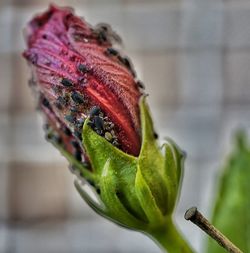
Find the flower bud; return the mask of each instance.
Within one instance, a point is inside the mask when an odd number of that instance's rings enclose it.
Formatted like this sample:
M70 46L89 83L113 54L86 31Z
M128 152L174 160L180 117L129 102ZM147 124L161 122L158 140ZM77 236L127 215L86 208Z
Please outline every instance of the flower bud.
M74 171L80 179L92 186L99 201L95 202L83 189L80 183L76 179L75 186L87 203L99 214L123 226L150 234L164 244L169 241L170 249L173 248L175 237L181 246L180 250L168 252L191 252L182 240L175 229L171 218L180 187L183 155L176 145L169 140L162 149L158 146L149 110L141 90L143 86L141 82L136 80L134 71L130 62L127 57L123 57L113 46L114 41L120 41L119 37L107 25L91 26L83 20L75 16L71 9L51 6L47 12L35 17L27 26L27 42L28 48L23 54L32 67L32 80L31 85L38 96L39 106L46 118L46 125L47 137L62 153L70 162ZM160 239L164 230L168 236L165 241Z
M29 23L26 30L26 36L28 49L23 54L32 67L33 78L32 83L37 93L42 97L41 101L45 101L48 106L39 104L39 106L46 115L53 113L65 127L70 130L80 144L82 124L88 115L92 115L91 126L98 134L104 137L110 142L124 151L135 156L139 154L141 143L140 137L141 133L140 129L139 112L138 104L141 93L134 76L135 74L131 64L127 57L122 56L117 50L112 47L112 43L120 38L106 25L100 25L96 27L92 27L82 19L74 15L72 9L52 6L46 12L33 18Z

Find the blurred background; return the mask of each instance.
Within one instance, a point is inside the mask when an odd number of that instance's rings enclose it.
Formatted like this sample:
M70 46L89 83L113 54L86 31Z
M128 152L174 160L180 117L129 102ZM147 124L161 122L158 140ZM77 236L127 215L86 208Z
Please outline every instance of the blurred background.
M127 53L133 61L139 77L145 83L156 127L161 139L166 136L173 138L187 153L182 193L176 215L176 221L193 246L198 252L202 252L203 234L192 224L184 220L183 215L186 209L195 205L209 217L212 205L213 194L220 169L231 147L231 137L233 130L241 126L250 129L250 1L246 0L77 0L54 1L58 5L70 5L75 8L77 14L83 16L92 24L107 22L122 36ZM139 233L126 231L96 215L80 198L73 185L74 176L69 172L66 161L52 145L43 140L42 119L35 110L35 104L27 84L30 72L20 54L25 46L23 41L22 30L26 23L35 13L45 10L50 1L34 0L0 0L0 187L0 253L101 253L136 253L145 252L160 253L159 249L148 239Z

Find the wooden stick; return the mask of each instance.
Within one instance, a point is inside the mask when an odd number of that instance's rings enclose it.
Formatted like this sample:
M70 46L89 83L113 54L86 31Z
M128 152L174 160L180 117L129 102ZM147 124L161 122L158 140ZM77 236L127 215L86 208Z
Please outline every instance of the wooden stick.
M218 241L216 242L228 251L228 252L233 253L244 253L239 249L225 236L217 229L211 224L209 222L197 209L196 207L191 207L186 211L185 216L184 216L186 220L189 220L195 224L199 227L206 233L215 240Z

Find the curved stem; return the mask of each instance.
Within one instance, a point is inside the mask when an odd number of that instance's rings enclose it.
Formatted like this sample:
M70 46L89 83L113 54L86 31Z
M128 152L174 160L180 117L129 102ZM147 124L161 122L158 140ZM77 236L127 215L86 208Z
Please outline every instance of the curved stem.
M177 230L176 226L173 222L171 218L166 224L165 228L159 231L160 230L151 231L149 232L149 236L158 243L165 252L172 253L194 253L194 251L184 239L180 232Z

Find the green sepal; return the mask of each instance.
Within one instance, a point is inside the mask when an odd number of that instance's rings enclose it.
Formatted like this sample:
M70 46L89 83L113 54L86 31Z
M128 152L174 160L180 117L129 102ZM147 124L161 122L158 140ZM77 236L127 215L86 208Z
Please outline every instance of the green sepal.
M212 224L216 227L226 236L239 248L244 252L250 252L250 211L250 199L249 195L250 191L250 147L246 140L246 135L241 132L237 134L236 143L236 147L234 151L231 155L227 164L223 170L223 173L220 179L216 199L214 211L213 210ZM212 253L225 253L224 249L217 245L213 240L208 240L207 252Z
M178 200L178 196L180 191L181 182L182 178L183 170L184 155L180 148L170 139L166 139L167 142L163 144L163 146L165 154L164 163L165 177L167 182L169 195L168 204L170 214L172 212L177 200Z
M130 213L135 217L144 222L147 222L145 214L140 205L138 205L138 199L135 193L135 188L134 188L137 166L137 158L127 154L123 152L109 143L106 139L99 135L94 132L88 124L88 120L86 120L83 129L83 144L85 148L91 163L93 169L95 174L97 174L100 179L101 198L107 207L111 207L115 209L111 202L112 198L116 201L118 199L126 209ZM105 187L110 185L105 184L108 180L111 187L115 187L115 191L112 191L112 196L106 194L108 194ZM108 177L105 176L107 171L109 175ZM102 192L102 187L104 187L104 192Z
M161 227L165 223L165 219L163 215L156 202L156 200L151 191L151 190L143 177L140 167L138 167L135 184L136 193L138 197L140 203L142 207L145 212L150 224L150 229L152 229L155 227Z
M103 170L103 174L101 178L100 186L101 192L101 197L103 201L106 205L108 215L115 221L121 225L138 230L145 226L145 222L139 219L137 219L135 214L132 209L128 206L124 206L124 199L119 199L123 196L118 196L121 194L125 194L122 187L119 185L119 181L111 163L110 158L106 163ZM134 187L129 187L132 188Z
M153 125L149 110L144 97L140 100L140 111L142 134L142 142L140 154L136 157L127 154L115 147L104 138L96 133L88 124L89 118L85 121L82 134L84 147L89 159L93 173L96 177L98 182L95 186L99 191L99 197L105 208L102 209L89 199L88 195L81 193L82 197L87 201L94 210L118 224L132 229L149 232L164 228L171 219L172 212L175 204L175 198L178 192L181 172L180 153L175 145L170 143L165 145L165 157L154 136ZM169 157L170 161L166 161ZM79 192L79 185L77 186Z
M147 105L144 96L140 102L140 111L142 131L142 145L140 154L138 158L138 165L141 169L141 173L153 196L155 196L155 201L157 205L161 211L163 215L167 213L168 207L167 208L168 191L164 173L164 158L160 149L154 136L154 131L152 119Z

